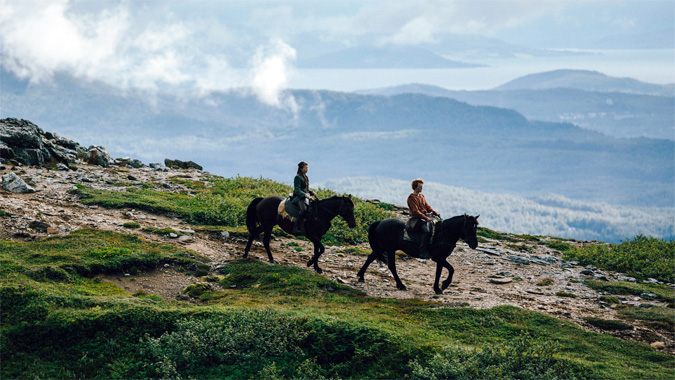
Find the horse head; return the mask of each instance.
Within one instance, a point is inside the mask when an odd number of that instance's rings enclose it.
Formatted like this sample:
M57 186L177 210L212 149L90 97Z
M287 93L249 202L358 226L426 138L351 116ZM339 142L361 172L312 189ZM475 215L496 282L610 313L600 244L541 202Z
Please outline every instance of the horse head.
M468 244L470 248L474 249L478 246L477 233L477 226L479 225L478 218L481 215L473 216L464 214L464 225L461 234L461 238Z
M338 215L340 215L347 223L349 228L353 228L357 226L354 214L355 202L351 199L351 194L348 196L344 196L340 197L341 199L340 207L338 211Z

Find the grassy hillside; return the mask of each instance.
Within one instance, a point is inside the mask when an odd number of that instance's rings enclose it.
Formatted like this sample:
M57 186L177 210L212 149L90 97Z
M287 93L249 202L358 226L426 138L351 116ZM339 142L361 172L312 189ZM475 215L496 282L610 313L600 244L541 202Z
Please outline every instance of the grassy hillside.
M592 379L667 379L675 376L675 359L645 345L585 331L572 323L507 305L489 309L447 308L433 302L374 298L303 268L248 260L232 260L216 272L210 270L208 259L183 248L148 242L136 236L97 230L78 230L67 236L27 242L0 241L1 361L0 377L4 379L35 378L207 378L319 379L323 378ZM207 227L242 232L242 214L249 199L290 190L283 185L263 179L214 177L210 182L184 182L190 194L173 194L147 186L125 191L104 191L80 186L76 191L85 203L111 207L131 207L176 215ZM184 290L194 301L167 300L140 292L132 294L100 279L103 273L143 273L165 265L201 279ZM387 215L387 205L377 206L357 200L359 229L350 230L336 223L328 238L345 244L365 240L364 224ZM656 254L625 260L637 274L647 261L659 260ZM662 246L638 239L630 248L640 252L642 245L672 251L672 242ZM675 298L672 288L655 286L657 296L667 300ZM481 235L502 239L505 235L483 228ZM673 313L653 322L673 324ZM629 289L625 287L605 290L612 295ZM604 255L622 254L631 250L614 249ZM633 291L644 291L643 284L633 284ZM572 252L571 248L560 243L560 250ZM656 318L644 315L628 315L632 318ZM322 197L333 193L320 189Z
M123 191L100 190L80 185L72 192L81 196L81 202L88 205L98 205L110 208L119 208L128 207L158 213L172 214L194 224L229 227L232 232L243 233L245 229L246 208L251 201L257 197L263 197L288 194L292 192L292 187L266 179L255 179L247 177L224 178L215 176L205 182L176 178L171 179L187 187L190 191L183 193L170 193L146 184ZM373 222L393 215L387 208L386 204L374 205L354 197L357 227L351 230L342 218L338 217L333 220L331 228L324 237L324 241L330 243L350 244L367 242L367 227ZM336 195L334 191L326 189L316 189L317 195L321 199ZM279 228L276 233L283 233Z
M64 237L21 243L0 242L2 266L2 378L408 378L556 378L669 378L675 374L675 360L641 344L631 343L605 335L586 332L572 324L541 314L507 306L484 310L440 308L428 302L371 298L303 268L242 260L231 261L222 272L208 276L188 291L199 301L192 303L166 300L143 294L130 294L97 279L99 274L120 269L143 271L164 263L185 271L195 271L204 264L199 255L166 245L151 244L132 236L92 230L81 230Z

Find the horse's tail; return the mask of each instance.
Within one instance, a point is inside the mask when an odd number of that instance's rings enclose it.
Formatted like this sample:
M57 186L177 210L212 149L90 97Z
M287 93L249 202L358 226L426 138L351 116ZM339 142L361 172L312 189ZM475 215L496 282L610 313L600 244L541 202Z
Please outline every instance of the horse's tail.
M387 261L386 257L379 244L377 237L376 230L380 222L381 221L376 221L371 224L368 229L368 240L372 250L372 252L377 254L377 260L385 262Z
M258 220L257 216L257 212L256 210L257 206L263 199L262 197L258 197L252 201L249 205L247 209L246 216L246 223L247 229L249 233L253 233L256 229Z

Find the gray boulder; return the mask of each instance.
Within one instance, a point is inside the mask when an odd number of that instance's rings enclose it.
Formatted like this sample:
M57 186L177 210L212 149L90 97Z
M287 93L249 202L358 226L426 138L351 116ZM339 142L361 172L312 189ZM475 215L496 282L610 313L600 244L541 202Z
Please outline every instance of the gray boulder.
M91 165L96 165L104 167L109 167L114 161L103 146L90 146L86 152L84 158L85 162Z
M134 168L140 168L144 166L144 164L138 159L126 157L122 158L118 158L117 161L118 165L126 165L127 167Z
M165 166L171 168L186 169L190 169L203 170L202 166L192 161L182 162L184 161L177 160L165 159Z
M10 172L2 176L2 180L3 186L7 191L17 193L31 193L37 191L30 186L22 179L14 173Z

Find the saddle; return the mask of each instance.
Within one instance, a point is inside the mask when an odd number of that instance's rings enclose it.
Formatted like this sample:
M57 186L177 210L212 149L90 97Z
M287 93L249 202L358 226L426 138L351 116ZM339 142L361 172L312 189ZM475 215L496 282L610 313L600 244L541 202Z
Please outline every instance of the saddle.
M278 214L282 219L286 219L292 222L296 221L299 215L299 208L291 202L291 197L280 202L278 209Z
M278 215L282 218L290 221L295 222L299 216L300 211L299 207L291 202L293 195L284 200L279 203L278 210ZM316 207L314 202L310 202L306 215L308 216L313 213L313 209Z
M420 232L418 227L420 222L421 223L423 222L419 219L409 219L406 223L404 231L405 230L404 239L407 240L419 243L422 238L422 232ZM429 240L429 244L432 244L435 236L436 230L436 220L432 218L432 220L425 223L429 223L430 236Z

